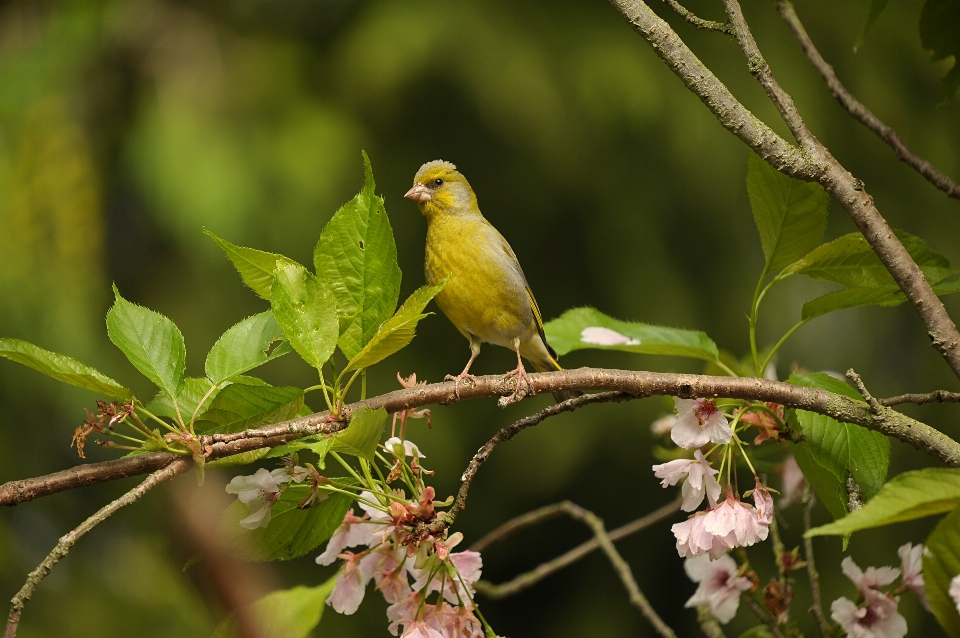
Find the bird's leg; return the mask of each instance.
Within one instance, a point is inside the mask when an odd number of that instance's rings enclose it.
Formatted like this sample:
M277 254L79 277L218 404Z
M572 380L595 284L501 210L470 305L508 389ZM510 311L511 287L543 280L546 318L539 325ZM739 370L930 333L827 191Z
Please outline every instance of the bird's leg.
M505 379L516 376L515 392L509 398L512 402L521 399L525 396L533 393L533 385L527 374L520 355L520 338L514 340L514 348L517 354L518 362L517 368L506 373ZM526 386L525 390L521 391L521 382Z
M446 375L444 379L446 382L451 380L455 382L455 396L459 401L459 384L461 381L468 380L472 383L475 379L474 375L469 374L470 367L479 354L480 350L480 343L472 340L471 339L470 344L471 355L464 369L460 374L455 376L451 375Z

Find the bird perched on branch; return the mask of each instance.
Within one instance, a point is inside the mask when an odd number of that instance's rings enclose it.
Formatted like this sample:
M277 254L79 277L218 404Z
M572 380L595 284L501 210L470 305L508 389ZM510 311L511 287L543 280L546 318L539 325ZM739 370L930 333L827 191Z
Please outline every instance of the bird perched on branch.
M467 180L452 163L436 160L424 164L416 174L412 188L404 196L415 201L428 223L425 256L425 274L428 285L436 285L449 276L449 281L435 298L442 311L468 340L471 355L463 371L457 376L448 375L446 380L454 380L457 393L461 382L474 379L469 370L485 342L513 349L517 354L518 367L506 374L516 379L515 399L531 393L532 387L521 358L525 358L540 372L561 370L556 353L547 343L540 311L514 252L506 240L481 214L475 194ZM557 393L558 402L580 393Z

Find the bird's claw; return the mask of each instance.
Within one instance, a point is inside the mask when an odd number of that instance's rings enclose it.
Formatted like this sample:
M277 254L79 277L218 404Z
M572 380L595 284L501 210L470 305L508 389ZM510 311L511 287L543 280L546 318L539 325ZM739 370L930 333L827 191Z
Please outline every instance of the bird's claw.
M509 396L501 398L500 402L502 407L519 401L527 396L534 394L534 390L532 382L522 364L519 364L517 368L508 372L504 376L505 380L516 376L515 388L514 392Z
M457 400L460 400L459 389L459 384L464 381L468 381L471 385L475 383L475 376L468 373L462 373L458 375L446 375L443 381L454 381L455 383L454 389Z

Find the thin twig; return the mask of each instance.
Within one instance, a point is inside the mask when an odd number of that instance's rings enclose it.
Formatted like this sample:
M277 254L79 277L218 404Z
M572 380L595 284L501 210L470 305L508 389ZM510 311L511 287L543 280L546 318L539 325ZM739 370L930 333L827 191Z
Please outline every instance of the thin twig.
M723 631L717 619L713 614L708 604L702 604L697 607L697 617L698 623L702 632L706 638L725 638Z
M184 471L191 464L187 458L179 458L163 468L154 472L138 486L102 508L76 528L62 537L47 557L28 576L24 585L11 600L11 607L5 632L3 638L15 638L24 606L33 594L37 586L80 538L118 510L135 502L157 485Z
M960 393L952 392L942 390L938 390L933 392L924 394L905 394L878 400L881 405L888 407L906 403L916 404L920 405L928 403L960 402Z
M718 32L723 33L728 35L732 35L732 30L729 24L700 18L687 9L676 0L664 0L665 4L689 23L698 29Z
M846 373L846 377L852 381L860 393L866 401L876 413L880 413L882 410L882 406L872 395L868 390L859 374L854 371L851 367Z
M830 626L824 614L820 586L819 575L815 563L813 545L813 539L805 534L812 528L812 517L813 495L809 482L805 482L802 495L804 534L804 551L813 604L810 611L814 615L821 638L829 638L831 634Z
M785 638L777 623L776 619L764 609L762 605L754 599L752 595L748 593L744 593L741 597L741 599L760 621L766 624L774 638Z
M502 599L516 594L534 585L550 575L576 562L601 547L596 538L592 538L563 554L501 584L494 584L487 581L478 581L476 585L477 591L492 599ZM563 514L568 514L565 502L544 507L510 521L484 537L472 546L472 550L481 551L492 543L503 540L511 533L525 526L535 524ZM608 538L614 542L638 532L668 517L678 511L681 500L677 500L608 533Z
M813 43L796 13L793 3L789 0L777 0L777 8L780 14L797 39L803 51L824 80L832 94L848 113L873 132L891 147L899 159L915 170L936 187L955 199L960 199L960 185L938 170L929 162L912 151L902 140L895 130L884 123L868 108L854 97L839 80L832 66L825 61Z

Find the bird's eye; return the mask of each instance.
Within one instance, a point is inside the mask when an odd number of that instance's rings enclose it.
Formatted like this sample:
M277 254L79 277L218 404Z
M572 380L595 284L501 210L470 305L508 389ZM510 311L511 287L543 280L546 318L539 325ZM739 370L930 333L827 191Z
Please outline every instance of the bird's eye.
M443 179L439 178L438 178L433 181L434 186L438 187L443 185L444 181Z

